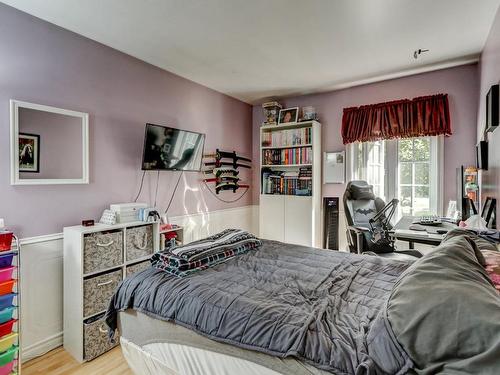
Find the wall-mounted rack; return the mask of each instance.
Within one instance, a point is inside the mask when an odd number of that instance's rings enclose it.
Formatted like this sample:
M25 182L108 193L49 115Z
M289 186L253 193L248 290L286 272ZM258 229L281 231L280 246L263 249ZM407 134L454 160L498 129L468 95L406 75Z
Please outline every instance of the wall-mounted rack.
M245 183L241 183L241 179L239 176L239 168L251 169L251 159L239 155L234 151L230 152L217 149L215 153L205 154L204 159L213 159L213 161L203 161L206 168L204 171L204 177L203 181L206 183L214 183L216 195L221 191L228 190L235 192L240 188L244 188L249 189L250 185Z

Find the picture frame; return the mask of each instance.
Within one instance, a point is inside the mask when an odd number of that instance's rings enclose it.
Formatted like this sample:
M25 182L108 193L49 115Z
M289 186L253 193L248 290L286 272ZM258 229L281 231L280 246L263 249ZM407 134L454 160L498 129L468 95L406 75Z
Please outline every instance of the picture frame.
M280 124L293 123L298 122L299 108L300 107L292 107L290 108L280 109L279 114L278 120L278 124Z
M336 152L323 152L323 184L341 184L345 183L346 175L345 151L340 151Z
M18 157L19 167L19 172L23 172L40 173L40 135L27 133L19 133L18 141L19 143L19 153Z

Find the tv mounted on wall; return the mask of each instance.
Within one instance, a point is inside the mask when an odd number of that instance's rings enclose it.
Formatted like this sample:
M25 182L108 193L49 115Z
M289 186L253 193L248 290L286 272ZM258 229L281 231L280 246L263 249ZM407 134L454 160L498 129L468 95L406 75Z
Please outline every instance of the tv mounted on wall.
M495 130L499 126L500 122L500 112L499 89L499 84L492 85L486 97L486 131L490 132Z
M159 170L200 171L201 167L205 136L204 134L151 124L146 124L142 166L142 170Z

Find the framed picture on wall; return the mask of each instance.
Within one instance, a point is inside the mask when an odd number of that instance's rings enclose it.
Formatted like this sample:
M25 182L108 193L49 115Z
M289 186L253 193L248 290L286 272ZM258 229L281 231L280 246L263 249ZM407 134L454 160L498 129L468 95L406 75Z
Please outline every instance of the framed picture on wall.
M345 151L340 151L338 152L324 152L323 161L323 181L326 185L331 183L338 184L345 183Z
M35 134L19 133L19 172L26 172L39 173L40 151L40 136Z
M299 107L293 107L291 108L281 109L279 113L279 117L278 124L291 123L296 122L298 121Z

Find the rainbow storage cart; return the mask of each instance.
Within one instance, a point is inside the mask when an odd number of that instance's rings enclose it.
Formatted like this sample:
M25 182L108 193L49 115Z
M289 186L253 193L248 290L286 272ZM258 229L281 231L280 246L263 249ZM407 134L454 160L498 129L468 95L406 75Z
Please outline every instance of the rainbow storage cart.
M19 278L20 273L19 270L20 259L19 252L19 242L16 236L9 232L0 232L0 236L4 237L1 242L0 251L0 375L20 374L20 325L18 320L20 316L19 308L20 302L18 291L20 291ZM11 245L4 245L9 241Z

